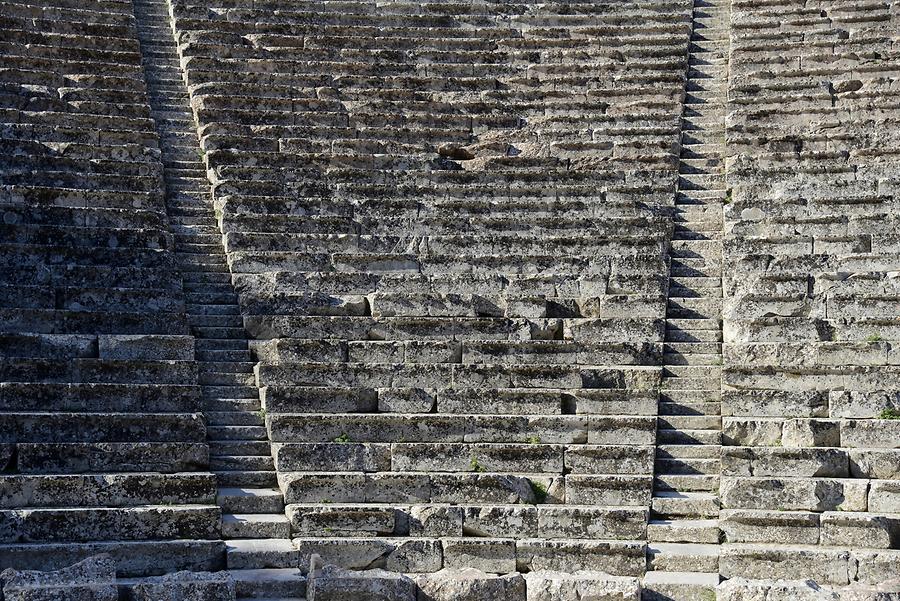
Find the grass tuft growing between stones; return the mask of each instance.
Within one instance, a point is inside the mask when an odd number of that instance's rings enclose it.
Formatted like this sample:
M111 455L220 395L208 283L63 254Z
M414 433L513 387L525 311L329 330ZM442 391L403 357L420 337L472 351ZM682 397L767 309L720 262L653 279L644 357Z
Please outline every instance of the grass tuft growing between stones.
M879 415L879 419L894 420L900 419L900 411L893 408L886 408L881 411Z
M342 433L341 435L333 439L333 442L338 443L348 443L352 442L351 438L345 433Z
M535 504L545 504L548 494L547 486L542 483L536 482L529 480L530 485L535 498Z

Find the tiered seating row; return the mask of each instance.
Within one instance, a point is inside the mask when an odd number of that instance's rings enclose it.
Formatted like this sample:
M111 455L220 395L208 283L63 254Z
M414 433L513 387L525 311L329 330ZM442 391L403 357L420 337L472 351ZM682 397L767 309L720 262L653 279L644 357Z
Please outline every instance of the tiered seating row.
M553 555L557 566L583 552L582 566L640 574L651 485L667 279L666 251L671 234L691 4L682 0L646 0L598 4L350 2L212 1L174 0L172 14L230 265L248 331L253 335L266 418L296 546L353 568L385 554L383 536L420 549L427 537L430 551L396 552L428 560L392 568L421 572L466 563L453 557L503 557L496 571L540 566L533 556ZM493 515L514 517L521 526L503 531L483 525ZM427 514L444 527L417 531L416 517ZM568 529L554 526L550 514L582 524ZM602 526L624 516L628 527Z
M814 577L819 581L843 585L855 579L876 582L890 578L900 564L900 488L900 432L896 345L900 338L897 237L898 142L897 49L900 18L893 3L810 2L741 0L733 5L728 178L733 201L727 208L726 275L724 438L722 497L726 546L721 565L723 576L744 576L764 567L779 578Z
M204 421L200 413L193 340L185 322L181 281L167 224L157 138L147 102L131 3L111 0L85 2L12 0L1 3L3 68L0 72L0 262L0 454L0 566L55 568L104 549L117 556L121 573L142 574L194 566L216 566L222 555L214 480L209 473ZM168 556L154 563L147 558L161 550Z

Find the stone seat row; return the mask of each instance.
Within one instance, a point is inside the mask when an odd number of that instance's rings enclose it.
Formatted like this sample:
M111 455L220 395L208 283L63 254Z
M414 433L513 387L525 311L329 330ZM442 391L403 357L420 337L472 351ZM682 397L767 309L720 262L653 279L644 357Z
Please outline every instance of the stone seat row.
M445 567L465 567L477 562L484 570L497 573L524 572L543 569L560 570L598 570L603 572L636 576L643 574L646 568L646 544L638 541L599 541L558 539L550 541L538 539L488 539L473 537L439 540L423 538L351 537L296 537L287 544L274 544L261 541L231 541L229 553L229 567L247 569L277 566L307 569L310 554L315 553L331 564L359 570L380 567L393 571L411 573L430 573ZM268 551L264 560L254 553L259 550Z
M559 474L620 474L646 475L652 472L655 448L651 445L564 445L549 443L384 443L357 442L353 443L274 443L273 454L278 471L287 472L416 472L439 473L445 472Z
M49 508L67 506L124 508L160 504L182 505L189 504L209 505L214 502L216 491L215 477L211 474L155 473L108 473L74 474L57 473L53 474L20 474L0 476L0 506L5 509L20 507Z
M889 478L896 469L891 470L890 461L900 456L900 451L890 448L871 448L813 447L797 446L780 448L755 446L751 447L734 446L722 448L721 467L723 476L789 477L868 478L872 479ZM795 421L784 421L792 429L807 423L814 428L827 427L832 424L818 421L799 421L803 418L795 418ZM795 434L789 441L794 444L810 442L799 440ZM728 420L732 423L738 420Z
M154 156L158 151L155 147L159 138L152 132L123 129L101 130L86 124L82 126L66 125L47 125L30 122L38 119L39 112L35 112L22 123L18 116L12 117L16 122L2 121L2 134L5 139L27 139L46 145L65 156L65 151L59 146L72 145L76 157L85 148L96 148L97 157L104 157L117 151L133 159L130 148L133 144L142 148L141 152ZM108 146L114 147L110 150L105 150ZM90 116L91 121L96 117ZM19 116L24 111L19 111Z
M209 450L205 441L197 442L146 441L142 442L27 442L5 443L1 445L7 454L6 468L22 475L51 475L46 477L50 482L63 474L81 475L129 472L175 473L182 472L203 472L209 467ZM37 502L32 496L15 503L26 507ZM88 497L84 496L70 504L88 505ZM57 495L51 503L57 504L61 502ZM24 480L22 486L31 486L30 481ZM166 387L159 387L164 395ZM159 486L148 490L159 491ZM150 498L147 503L157 502ZM15 460L11 453L15 450ZM154 420L158 415L151 415Z
M281 386L267 385L259 391L263 405L271 414L325 414L334 413L343 414L384 412L457 414L478 415L499 414L525 416L593 415L610 416L654 416L657 411L657 395L652 389L632 388L593 389L501 388L453 389L436 390L432 389L400 388L383 389L358 387L302 386ZM7 401L6 405L14 408L32 405ZM62 407L73 406L71 401Z
M273 442L329 442L346 438L357 441L388 443L397 440L412 442L435 443L490 442L528 444L530 440L538 440L545 444L615 444L617 432L622 444L652 444L655 437L656 418L652 416L554 415L497 415L454 413L443 414L427 413L404 414L400 413L296 413L267 413L267 425ZM732 418L733 421L745 424L751 420ZM397 404L403 401L401 390L398 395ZM428 448L418 448L419 452L428 452ZM462 447L450 447L459 451ZM540 451L543 444L535 448Z
M410 254L343 253L306 255L294 252L258 252L245 251L229 256L229 264L234 273L256 273L269 271L320 272L408 272L415 274L435 275L441 273L464 274L485 274L497 270L506 274L537 275L572 275L583 274L593 276L609 272L611 263L617 267L628 267L628 257L621 261L610 260L616 257L563 257L538 253L509 256L477 253L453 256L421 256ZM643 273L646 269L643 265L636 269L630 273ZM657 250L654 245L644 245L646 250ZM528 256L529 264L522 264L522 256ZM635 251L641 247L636 245L626 247ZM635 257L642 256L634 252Z
M507 296L500 298L452 294L434 294L410 295L376 291L366 297L315 293L284 293L276 295L254 295L242 302L242 307L251 314L297 314L309 316L370 316L375 318L392 317L452 317L559 318L596 318L607 319L623 317L652 319L665 307L665 296L660 293L649 295L637 293L579 298L558 297L549 299L539 296ZM629 350L621 354L613 352L608 348L581 349L577 358L586 360L592 357L600 359L594 364L601 364L615 357L627 364L635 359ZM396 357L403 349L385 346L366 349L386 357ZM520 353L513 360L526 362L537 361L558 362L560 358L536 356L530 360ZM853 302L835 303L837 313L846 312L854 303ZM891 309L890 303L882 301L870 303L873 308L880 305L882 313ZM472 351L484 354L481 350L470 347L466 350L466 362L473 361ZM127 301L128 296L122 295L131 308L140 308L141 300ZM571 355L566 362L574 362L577 356ZM52 307L52 303L48 300L42 304ZM497 347L491 350L501 353L502 349ZM37 302L29 302L28 306L37 306ZM162 303L151 303L152 308Z
M181 539L188 538L217 540L219 536L221 510L215 505L148 505L119 508L113 507L66 507L11 509L0 509L0 544L60 541L80 542L161 539Z
M251 345L255 358L265 362L354 363L382 359L376 362L398 364L409 363L428 364L441 363L476 364L484 363L517 365L536 363L546 366L556 364L589 365L619 365L636 364L657 365L662 346L645 343L598 342L543 340L510 342L487 340L418 342L414 341L355 341L319 339L310 340L294 339L278 339L265 341L254 341ZM611 360L598 360L602 356Z
M109 554L116 563L116 569L118 577L139 577L152 574L159 575L182 570L203 571L213 571L225 569L225 543L221 540L200 540L196 539L158 540L96 541L83 543L65 542L21 543L0 545L0 566L9 567L26 565L43 570L61 569L72 565L73 561L84 559L101 554Z
M222 196L216 203L217 208L232 217L223 223L235 224L231 219L251 219L270 214L274 219L339 217L345 220L371 221L367 228L377 231L377 221L393 215L410 218L410 227L416 227L417 222L445 227L449 225L451 216L476 223L506 223L522 214L527 214L539 225L548 226L556 223L563 227L577 217L594 219L600 232L611 233L610 228L621 225L623 234L633 231L636 226L644 226L649 232L660 229L658 208L666 205L663 186L647 187L611 183L605 189L579 195L577 189L559 190L548 196L532 196L540 191L510 190L492 197L487 186L474 186L454 189L439 197L430 197L427 184L411 189L399 185L396 193L368 198L352 199L332 194L317 196ZM279 230L249 227L240 229L223 228L224 235L238 239L243 232L249 237ZM891 197L874 195L868 202L890 208ZM389 235L353 233L345 236L362 236ZM519 227L528 230L528 223Z
M466 317L444 318L411 318L331 317L280 315L244 316L245 329L258 339L283 338L338 338L354 340L426 340L430 339L479 340L532 340L577 339L585 341L620 342L624 339L634 343L663 341L663 324L661 320L617 318L613 320L561 318L546 319Z
M477 503L484 504L518 504L533 505L539 500L546 503L603 506L627 506L644 507L649 506L653 475L607 475L599 474L557 475L517 473L383 472L279 472L278 479L286 504L376 503L453 504Z
M291 504L286 509L293 533L300 536L347 537L370 535L385 536L409 536L417 538L459 538L468 537L516 539L520 538L636 540L645 537L647 509L642 507L608 507L561 505L481 505L470 503L459 505L393 505L370 503L334 504L326 506L315 504Z
M478 208L470 213L461 207L458 217L451 217L453 206L448 206L447 216L432 216L413 221L397 217L383 220L376 216L355 219L349 216L330 215L272 214L245 212L222 217L222 228L228 236L246 231L252 235L248 238L240 237L230 245L234 249L252 250L244 243L246 239L259 241L268 247L264 242L270 236L278 240L294 236L391 236L411 222L405 230L408 238L397 238L397 249L415 248L417 236L451 236L461 239L495 235L548 236L561 237L583 229L584 219L589 218L601 219L608 214L602 208L594 210L566 209L560 207L559 215L552 216L556 211L542 207L531 210L509 203L507 207L488 210ZM857 227L835 224L834 229L843 228L840 232L836 231L830 235L849 235L848 227ZM530 216L529 222L517 221L516 213ZM630 219L622 219L624 230L630 229ZM603 223L599 223L601 233L606 229ZM875 212L873 219L880 214Z

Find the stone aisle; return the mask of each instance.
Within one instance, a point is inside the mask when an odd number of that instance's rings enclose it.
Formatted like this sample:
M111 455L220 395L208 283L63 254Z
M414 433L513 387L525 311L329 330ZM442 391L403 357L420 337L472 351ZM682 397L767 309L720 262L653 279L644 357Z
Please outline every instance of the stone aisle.
M679 185L674 216L675 226L671 250L670 282L662 389L660 398L655 476L649 537L647 586L677 597L710 591L719 582L718 564L720 533L718 524L721 427L720 413L722 348L721 317L721 273L723 206L728 200L724 177L725 99L727 91L729 6L728 0L695 0L686 98L684 110Z
M134 8L152 114L160 137L166 189L166 203L184 283L188 322L196 339L196 357L206 416L211 470L217 477L219 487L217 501L223 512L222 537L227 541L228 565L238 582L239 594L255 597L268 593L284 597L279 585L295 584L294 570L240 570L245 567L266 567L260 558L282 549L292 548L282 495L278 485L253 368L253 362L212 205L211 192L175 44L166 0L135 0Z

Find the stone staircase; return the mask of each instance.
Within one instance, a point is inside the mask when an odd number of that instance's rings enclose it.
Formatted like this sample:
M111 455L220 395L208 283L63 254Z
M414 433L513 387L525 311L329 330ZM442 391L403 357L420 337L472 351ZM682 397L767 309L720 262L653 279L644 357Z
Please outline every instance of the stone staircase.
M710 590L717 584L720 534L718 522L721 427L720 413L722 348L721 317L721 258L722 210L728 199L724 178L724 128L728 46L728 4L723 1L695 0L687 88L684 110L678 193L675 208L664 355L664 369L660 399L652 512L648 530L648 586L679 598L690 590Z
M214 212L207 174L169 20L168 5L164 0L140 0L134 3L152 116L160 134L167 207L184 284L188 324L196 340L196 357L210 452L210 467L218 482L217 504L222 508L222 537L227 540L228 563L244 595L258 598L263 593L282 598L288 584L296 585L297 570L245 570L248 556L267 553L274 546L290 546L288 521L284 514L284 501L278 486L257 387L254 382L253 361Z

